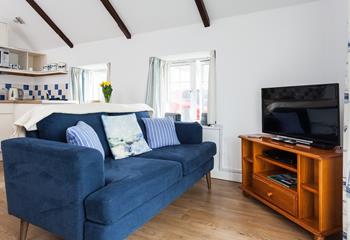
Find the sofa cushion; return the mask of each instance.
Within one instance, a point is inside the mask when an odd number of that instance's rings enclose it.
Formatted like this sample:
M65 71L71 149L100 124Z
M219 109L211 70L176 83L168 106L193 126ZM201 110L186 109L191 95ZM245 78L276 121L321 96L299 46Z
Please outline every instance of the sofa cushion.
M173 146L169 146L155 149L150 152L144 153L138 157L157 159L170 160L178 162L182 164L184 176L189 174L208 161L216 154L216 147L215 143L209 142L204 142L199 144L184 144Z
M85 202L87 219L102 224L110 224L115 222L131 211L140 206L145 202L153 198L174 184L181 180L183 175L181 164L173 161L168 161L135 157L131 157L119 160L106 159L105 166L106 186L90 195Z
M38 135L39 138L44 139L63 142L66 142L66 129L77 124L78 121L83 121L89 125L94 129L98 136L103 147L106 157L112 156L106 137L103 126L101 118L102 114L107 115L113 115L111 116L129 114L131 113L108 113L110 114L99 112L101 113L77 114L54 113L43 119L37 123ZM136 112L136 117L142 122L141 118L146 118L149 112ZM141 129L145 127L142 125Z
M79 121L76 126L69 127L66 131L66 138L68 143L71 144L86 147L92 148L98 150L102 155L103 159L105 159L105 153L101 143L96 133L93 128L84 122L83 121Z
M142 131L144 137L147 142L147 137L145 125L143 121L142 122L142 118L148 118L150 117L149 112L145 111L141 112L139 112L135 113L137 118L138 124L139 124ZM120 113L110 113L107 115L112 116L117 116L122 114ZM126 114L131 114L129 113L123 113Z
M147 135L147 139L149 146L153 149L154 149L166 146L179 145L180 143L177 136L174 121L170 118L143 118L142 120L144 121L146 129Z
M175 124L177 136L181 144L198 144L203 142L203 131L202 127L199 123L195 122L175 122Z
M151 150L144 138L142 131L137 121L135 114L126 114L128 115L116 116L110 116L102 115L102 120L109 145L113 155L115 159L121 159L129 157L134 156L147 152Z

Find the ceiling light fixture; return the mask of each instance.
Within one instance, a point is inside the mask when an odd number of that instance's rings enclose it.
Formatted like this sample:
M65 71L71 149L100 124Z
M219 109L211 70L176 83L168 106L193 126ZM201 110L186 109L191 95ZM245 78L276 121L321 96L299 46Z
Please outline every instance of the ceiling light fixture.
M24 20L20 17L15 17L13 21L14 22L18 24L25 24Z

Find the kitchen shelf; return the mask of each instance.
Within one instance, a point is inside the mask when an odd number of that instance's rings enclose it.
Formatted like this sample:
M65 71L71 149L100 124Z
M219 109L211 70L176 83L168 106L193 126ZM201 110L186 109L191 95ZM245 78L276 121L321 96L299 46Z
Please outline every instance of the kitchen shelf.
M37 77L47 76L58 75L64 75L68 73L67 71L33 71L21 70L6 68L0 68L0 73L3 74L16 75L20 76Z
M66 70L56 71L42 71L43 66L47 65L47 59L46 54L38 52L25 49L17 48L6 46L0 46L2 48L9 50L10 54L10 65L17 65L24 70L22 70L0 67L0 74L17 75L19 76L38 77L67 74L68 72Z

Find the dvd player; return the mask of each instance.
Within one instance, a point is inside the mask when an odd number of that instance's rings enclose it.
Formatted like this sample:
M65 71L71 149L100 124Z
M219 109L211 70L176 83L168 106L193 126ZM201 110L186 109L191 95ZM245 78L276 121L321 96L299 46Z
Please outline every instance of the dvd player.
M267 150L263 151L263 154L264 156L277 161L287 164L292 165L296 165L297 163L297 156L296 154L280 150L272 149L271 150Z

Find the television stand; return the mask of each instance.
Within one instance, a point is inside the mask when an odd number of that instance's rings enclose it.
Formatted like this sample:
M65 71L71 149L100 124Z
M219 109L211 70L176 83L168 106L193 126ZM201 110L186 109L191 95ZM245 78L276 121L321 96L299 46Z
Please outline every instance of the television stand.
M246 136L240 136L242 143L242 183L241 187L245 195L251 196L305 229L314 235L315 240L324 240L326 236L332 235L342 231L342 152L339 150L329 150L321 149L311 146L307 148L275 141L270 138L250 138ZM288 164L282 161L277 161L263 154L263 153L269 150L277 150L295 154L297 160L296 164ZM297 183L289 187L282 184L271 177L278 175L289 175L297 178Z

